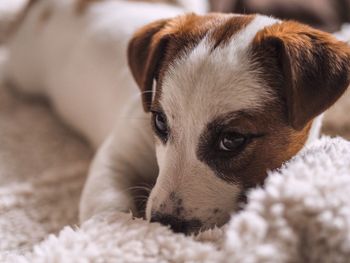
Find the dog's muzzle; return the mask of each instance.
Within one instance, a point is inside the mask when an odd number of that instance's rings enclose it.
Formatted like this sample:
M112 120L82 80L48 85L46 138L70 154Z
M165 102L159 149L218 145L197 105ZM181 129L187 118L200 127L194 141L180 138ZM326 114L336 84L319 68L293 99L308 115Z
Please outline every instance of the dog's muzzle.
M176 233L183 233L187 235L191 233L195 233L199 231L201 229L202 223L201 221L196 219L186 220L183 219L172 215L159 213L160 212L153 212L151 217L150 222L157 222L163 225L168 226Z

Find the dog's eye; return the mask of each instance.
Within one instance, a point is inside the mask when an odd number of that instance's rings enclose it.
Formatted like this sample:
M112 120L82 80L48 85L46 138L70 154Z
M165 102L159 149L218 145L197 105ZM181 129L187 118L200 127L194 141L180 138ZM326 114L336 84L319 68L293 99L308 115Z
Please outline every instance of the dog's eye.
M168 135L168 126L166 117L163 113L159 112L153 112L153 121L156 132L162 139L166 139Z
M245 146L247 142L247 138L244 135L236 133L224 133L220 138L219 145L219 149L222 151L228 152L232 152L240 150Z

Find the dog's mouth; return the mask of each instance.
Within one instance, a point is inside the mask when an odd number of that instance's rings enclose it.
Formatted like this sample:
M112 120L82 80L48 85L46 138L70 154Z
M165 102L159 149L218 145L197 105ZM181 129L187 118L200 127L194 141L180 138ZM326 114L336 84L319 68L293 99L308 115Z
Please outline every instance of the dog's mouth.
M217 208L195 209L197 208L183 209L180 214L175 210L172 211L159 207L159 209L155 210L148 211L146 216L150 223L159 223L170 228L173 232L178 233L182 233L186 235L196 235L204 231L211 229L215 227L220 227L228 222L231 213L236 211L225 211L222 209Z
M172 192L169 196L169 200L175 201L175 204L167 204L164 201L159 203L159 199L149 195L151 189L142 188L144 189L139 188L138 191L139 196L142 195L142 200L136 197L135 201L138 211L133 215L149 220L150 223L159 223L170 228L174 233L182 233L186 235L196 235L202 232L215 227L220 227L228 222L232 213L238 212L240 210L246 205L246 193L242 192L235 203L237 204L233 210L217 207L186 207L182 199L177 197L176 193Z
M150 222L157 222L163 225L170 227L171 230L176 233L183 233L186 235L192 234L196 234L198 233L202 230L203 224L199 219L193 218L189 220L184 220L186 219L179 218L173 215L158 213L160 212L155 212L157 213L152 213L151 217Z
M149 190L139 188L134 192L138 192L134 199L137 211L133 211L133 216L143 218L149 220L150 223L159 223L170 228L174 233L182 233L186 235L197 234L202 231L209 229L214 226L209 225L207 223L196 217L192 217L189 219L182 217L178 212L174 214L165 213L161 212L152 212L147 216L146 210L148 198L150 193Z

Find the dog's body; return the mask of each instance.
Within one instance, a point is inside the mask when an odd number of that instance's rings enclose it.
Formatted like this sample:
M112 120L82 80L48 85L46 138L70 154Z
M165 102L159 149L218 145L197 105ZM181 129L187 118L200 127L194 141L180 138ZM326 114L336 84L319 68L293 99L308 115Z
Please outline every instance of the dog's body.
M135 30L145 24L154 20L173 16L183 13L184 9L166 4L156 4L134 1L86 1L82 0L68 1L49 0L45 1L32 1L22 26L14 36L10 44L12 53L8 69L12 79L16 80L17 86L30 93L48 96L61 116L73 127L85 135L94 146L98 147L110 132L118 116L125 104L137 96L137 90L127 67L127 59L126 54L128 42Z
M336 101L349 84L349 70L350 52L348 47L324 33L293 22L283 22L269 17L213 14L205 16L190 15L157 21L139 30L134 36L127 49L129 39L137 28L151 21L180 14L184 9L160 3L153 4L130 1L72 1L53 0L36 2L9 42L10 56L7 66L7 78L26 92L48 96L64 120L87 137L92 144L99 149L92 166L82 197L80 212L81 221L104 211L138 211L136 199L129 190L142 185L156 183L148 199L146 217L151 220L171 225L174 230L188 233L225 223L247 189L263 182L267 170L276 168L293 156L309 142L318 137L320 124L315 118ZM145 113L140 102L137 84L141 89ZM205 11L205 2L199 1L199 11ZM127 52L132 75L127 69ZM154 131L158 138L154 144ZM154 79L157 86L153 92ZM301 70L306 64L308 69ZM318 76L326 73L330 76Z

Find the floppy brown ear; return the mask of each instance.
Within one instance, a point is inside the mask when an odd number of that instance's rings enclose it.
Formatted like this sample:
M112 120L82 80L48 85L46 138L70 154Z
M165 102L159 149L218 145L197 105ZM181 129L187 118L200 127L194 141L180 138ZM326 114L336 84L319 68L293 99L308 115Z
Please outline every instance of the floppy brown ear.
M168 20L160 20L147 25L136 32L131 40L130 40L128 48L128 61L132 74L142 93L143 108L146 112L150 111L150 107L152 102L152 93L153 83L157 76L161 60L164 55L168 39L166 32L161 32Z
M314 118L335 103L345 91L349 84L350 80L350 49L345 43L338 41L331 35L296 22L289 21L284 22L268 27L257 33L253 43L254 45L266 50L265 57L269 52L273 54L282 72L283 79L282 90L284 94L288 110L288 119L291 126L295 129L300 130L304 127Z

